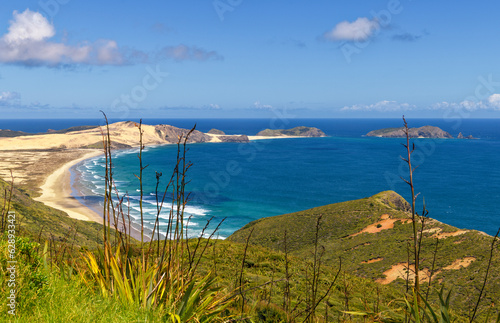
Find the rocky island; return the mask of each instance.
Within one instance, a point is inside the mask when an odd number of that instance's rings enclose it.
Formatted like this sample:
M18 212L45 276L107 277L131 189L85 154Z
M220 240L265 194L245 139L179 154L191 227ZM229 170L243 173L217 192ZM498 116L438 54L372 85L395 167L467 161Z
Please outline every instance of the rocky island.
M284 136L293 137L325 137L326 135L324 132L317 128L311 127L300 126L290 129L266 129L259 132L256 136L277 137L286 137Z
M450 139L454 137L451 134L443 130L438 127L432 126L425 126L417 128L410 128L409 133L410 137L415 138L437 138ZM371 131L365 135L367 136L372 137L397 138L402 138L406 136L404 131L404 127L397 128L387 128ZM472 135L468 136L464 136L460 132L456 139L476 139Z
M460 132L457 137L457 139L478 139L474 137L472 135L466 136L463 135L462 132Z

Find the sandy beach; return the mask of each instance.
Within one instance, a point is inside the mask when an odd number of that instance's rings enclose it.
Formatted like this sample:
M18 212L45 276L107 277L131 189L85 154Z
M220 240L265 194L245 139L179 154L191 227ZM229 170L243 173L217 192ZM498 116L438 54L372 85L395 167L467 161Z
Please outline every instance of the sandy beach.
M81 220L90 221L102 222L102 217L79 202L75 197L71 195L72 191L71 185L70 170L71 167L86 159L98 156L103 154L103 152L99 150L92 150L79 158L68 162L63 165L54 172L48 176L44 183L40 188L42 192L40 197L34 199L49 206L66 212L70 217Z

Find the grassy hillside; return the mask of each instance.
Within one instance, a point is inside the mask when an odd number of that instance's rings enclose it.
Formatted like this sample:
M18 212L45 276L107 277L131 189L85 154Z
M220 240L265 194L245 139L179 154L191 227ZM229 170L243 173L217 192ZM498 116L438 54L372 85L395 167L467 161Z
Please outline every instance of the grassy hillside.
M287 231L288 249L292 255L305 259L310 259L314 248L315 233L318 216L322 215L319 231L319 244L325 251L324 259L327 264L333 266L338 262L339 257L342 257L344 270L357 275L382 282L391 268L396 268L393 274L404 271L393 266L406 264L408 260L407 246L412 235L412 226L409 221L408 204L403 198L394 192L387 191L368 198L323 206L300 212L261 219L246 225L227 239L236 242L243 242L253 229L250 243L280 251L284 250L284 232ZM437 286L443 284L448 288L453 288L452 305L466 314L473 300L477 298L485 272L491 244L493 238L480 232L469 230L460 230L429 218L424 230L421 269L425 273L432 271L433 255L437 241L438 245L434 266L433 283ZM493 259L490 283L487 287L487 298L483 303L486 307L500 299L500 260L498 256ZM399 278L389 283L394 286L403 288L406 284L404 279Z
M38 241L53 240L58 242L71 241L74 247L87 247L91 248L96 246L102 242L102 225L94 222L79 221L71 218L65 213L61 211L47 206L40 202L34 200L22 189L14 187L11 202L10 210L16 212L16 224L20 230L19 234L26 236ZM5 189L10 190L10 184L0 178L0 192L5 192ZM0 197L0 206L4 206L4 193Z
M227 309L225 315L232 315L239 320L259 322L303 321L313 299L317 299L317 321L400 321L404 316L405 281L400 278L388 284L379 284L375 280L384 279L386 270L407 261L406 245L411 235L408 220L408 204L398 194L388 191L364 199L329 205L305 211L263 219L253 222L236 232L227 241L200 241L205 251L200 259L196 278L212 273L217 279L214 285L232 298L233 302ZM69 317L75 322L165 321L166 309L161 307L147 308L126 306L114 299L102 296L97 283L84 283L87 270L80 252L86 249L94 250L102 244L102 225L72 219L60 212L33 200L22 190L14 188L11 210L15 210L20 227L17 243L20 270L17 277L20 288L18 296L19 322L61 322ZM462 231L430 219L425 232L422 269L431 267L435 242L439 241L433 282L437 290L443 284L452 291L452 314L461 321L466 321L467 313L476 299L485 269L491 237L475 231ZM486 297L482 303L481 317L484 317L486 308L499 299L499 260L497 256L493 262ZM0 247L0 261L5 272L8 250L7 238L2 236ZM318 262L313 261L316 233L318 233ZM365 317L348 315L346 311L372 313ZM463 269L455 262L465 258L470 264ZM9 295L5 283L2 279L1 297ZM188 243L192 253L198 241L192 238ZM284 252L284 234L287 230L287 253ZM6 182L0 180L0 189L10 188ZM43 246L48 239L49 250L44 255ZM244 244L253 229L249 245ZM323 216L317 231L318 215ZM136 244L133 253L139 255ZM322 299L331 286L328 296ZM68 249L61 255L62 247ZM435 292L430 298L435 302Z

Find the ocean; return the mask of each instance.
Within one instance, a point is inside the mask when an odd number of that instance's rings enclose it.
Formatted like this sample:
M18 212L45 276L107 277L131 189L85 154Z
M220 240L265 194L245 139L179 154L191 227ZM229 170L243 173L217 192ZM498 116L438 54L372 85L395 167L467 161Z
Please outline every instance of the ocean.
M251 143L206 143L189 145L188 158L193 164L188 173L189 184L186 189L192 195L185 212L191 216L188 233L192 236L199 235L207 220L214 217L213 225L226 218L219 231L220 237L226 237L249 222L264 217L299 211L322 205L367 197L385 190L394 190L410 201L409 187L399 176L407 177L408 171L400 157L405 154L402 139L364 137L367 132L381 128L402 126L402 119L290 119L284 120L263 119L144 119L145 124L168 124L189 129L196 123L198 130L205 132L215 127L228 133L253 135L266 128L289 128L301 125L321 128L328 136L324 138L299 138L255 141ZM493 236L500 226L500 215L496 205L500 198L500 170L497 164L500 157L500 119L408 119L409 127L428 125L438 126L456 137L460 131L465 135L473 135L478 140L440 139L415 139L416 150L413 159L414 165L419 165L414 174L415 190L419 192L417 210L421 211L423 198L430 217L459 228L481 230ZM160 188L169 180L175 161L176 149L174 145L147 147L143 155L143 163L149 165L144 172L146 225L152 227L156 208L155 188L156 180L155 172L163 172ZM73 167L72 172L74 194L85 204L99 212L104 186L102 178L104 171L102 158L93 158ZM140 171L137 150L122 150L114 154L116 184L120 194L129 194L130 214L136 222L138 218L139 183L135 176ZM49 128L56 130L78 125L101 124L102 120L89 119L61 120L44 120L0 121L0 128L41 133Z

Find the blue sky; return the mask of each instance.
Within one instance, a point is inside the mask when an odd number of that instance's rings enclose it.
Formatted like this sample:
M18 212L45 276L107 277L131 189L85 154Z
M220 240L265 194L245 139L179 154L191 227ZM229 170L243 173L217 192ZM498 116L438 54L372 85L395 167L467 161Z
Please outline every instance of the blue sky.
M399 117L404 114L410 117L500 117L500 22L498 15L500 4L496 1L469 2L465 1L388 0L384 1L306 1L290 0L264 1L234 0L134 1L122 0L96 1L66 0L14 1L2 0L0 14L0 110L4 118L99 118L101 108L112 118L143 117L215 117L267 117L284 112L290 117Z

